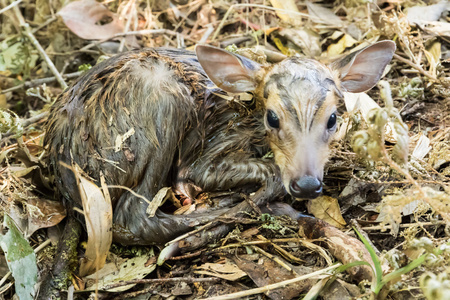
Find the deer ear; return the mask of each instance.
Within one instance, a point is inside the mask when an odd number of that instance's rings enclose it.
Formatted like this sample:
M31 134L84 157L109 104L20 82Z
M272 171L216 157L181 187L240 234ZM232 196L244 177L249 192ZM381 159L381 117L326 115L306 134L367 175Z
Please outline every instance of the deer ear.
M339 72L341 81L341 85L346 91L355 93L367 91L373 87L380 79L386 66L391 60L396 48L395 43L391 41L381 41L356 52L352 53L345 57L331 64L331 68Z
M228 92L239 93L253 91L257 85L254 75L260 67L260 65L248 59L214 47L205 45L196 45L196 52L198 60L209 78L220 88Z

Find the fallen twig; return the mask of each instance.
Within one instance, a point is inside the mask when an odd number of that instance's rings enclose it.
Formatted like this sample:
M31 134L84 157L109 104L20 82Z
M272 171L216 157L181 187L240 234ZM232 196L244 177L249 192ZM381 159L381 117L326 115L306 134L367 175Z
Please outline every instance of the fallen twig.
M446 225L447 223L449 223L444 220L440 221L426 222L418 222L407 224L400 224L399 227L402 228L407 228L419 226L421 227L423 226L427 226ZM373 226L368 226L360 228L366 231L373 231L384 230L388 228L387 226L383 225L377 225Z
M32 124L37 122L46 117L49 113L49 111L45 111L37 115L21 121L23 127L26 127Z
M26 89L46 83L50 83L55 81L58 79L55 77L49 77L45 78L37 79L29 81L28 81L22 84L0 91L0 94L2 94L15 91L23 88ZM76 78L80 76L85 72L83 71L80 71L76 72L62 75L63 78L69 79Z
M426 76L435 81L438 81L438 79L434 76L429 73L430 72L425 71L422 67L411 61L398 55L399 54L394 54L394 58L402 62L407 64L418 71L420 73L425 76Z
M148 29L150 30L131 31L124 33L118 33L108 38L106 38L90 44L84 47L77 51L84 51L103 43L110 40L118 38L123 37L134 35L145 35L160 34L177 35L182 34L172 30L164 29ZM187 36L182 35L184 38L195 43L197 43L197 41Z
M220 296L216 296L208 298L204 298L203 300L217 300L236 299L248 296L262 293L281 288L294 283L308 279L312 279L319 275L327 274L327 272L337 268L342 264L338 263L331 266L321 270L302 276L288 280L269 285L262 287L248 290L244 291Z
M56 68L55 66L42 47L39 42L35 37L32 32L29 25L25 20L22 14L17 6L14 6L13 9L15 14L19 21L19 25L22 27L25 34L33 45L38 51L40 53L41 57L45 61L52 72L55 76L61 87L65 89L68 87L63 78Z
M138 279L118 282L110 285L108 285L102 288L102 290L107 290L132 284L141 284L162 283L171 283L184 282L188 283L201 282L216 282L221 280L220 278L214 277L199 278L187 277L174 277L176 278L172 278L150 279Z
M229 15L234 8L241 7L246 7L261 8L274 11L279 11L291 14L299 15L300 16L309 18L311 16L308 14L303 13L299 12L296 12L289 10L284 9L276 8L270 6L255 4L235 4L230 6L230 7L225 14L219 25L213 35L210 41L214 41L217 37L220 31L224 25Z
M0 10L0 14L1 14L19 4L24 0L18 0L12 3Z

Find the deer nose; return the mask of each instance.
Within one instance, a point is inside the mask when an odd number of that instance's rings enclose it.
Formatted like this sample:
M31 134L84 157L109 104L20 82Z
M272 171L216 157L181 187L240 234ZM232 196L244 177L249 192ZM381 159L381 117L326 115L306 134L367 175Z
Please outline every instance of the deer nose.
M298 179L292 180L289 185L290 193L293 196L297 198L304 198L313 199L317 197L321 194L322 190L322 182L315 177L309 176L305 176Z

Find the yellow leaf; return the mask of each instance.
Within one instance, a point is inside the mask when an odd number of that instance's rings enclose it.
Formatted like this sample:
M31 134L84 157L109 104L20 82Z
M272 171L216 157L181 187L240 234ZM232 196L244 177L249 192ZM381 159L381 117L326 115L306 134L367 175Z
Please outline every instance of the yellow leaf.
M276 12L279 18L283 21L295 26L300 26L302 23L301 16L300 18L299 14L294 14L299 12L294 0L270 0L271 3L274 8L280 9L293 12L295 13L291 13L277 10Z
M332 225L336 227L341 228L345 227L346 223L341 214L339 205L337 199L327 196L322 196L315 199L309 201L308 205L308 209L310 213L312 213L315 217L323 220Z
M345 50L345 49L354 45L357 41L349 35L345 34L336 44L332 44L328 46L327 53L329 57L338 56L336 55L342 54Z
M436 69L439 63L440 63L441 51L441 43L436 41L429 47L426 48L428 49L423 51L430 65L430 67L429 71L432 75L436 77L437 75Z
M105 264L107 255L112 242L112 207L111 200L104 181L103 175L101 175L101 183L103 190L88 178L82 175L82 171L78 165L73 163L72 169L76 178L84 213L88 238L85 255L81 262L80 271L80 276L85 276L94 272L102 268Z

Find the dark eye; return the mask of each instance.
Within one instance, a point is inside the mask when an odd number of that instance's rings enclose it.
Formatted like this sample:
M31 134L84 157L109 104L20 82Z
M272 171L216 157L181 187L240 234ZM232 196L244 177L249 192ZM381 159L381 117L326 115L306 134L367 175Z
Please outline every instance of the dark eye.
M327 128L330 129L334 128L336 124L337 118L335 113L333 113L330 117L327 124Z
M273 110L268 110L267 113L267 121L270 127L275 128L279 128L279 119L275 112L271 111Z

